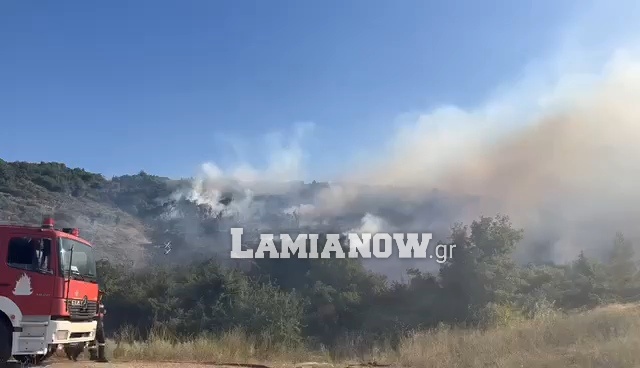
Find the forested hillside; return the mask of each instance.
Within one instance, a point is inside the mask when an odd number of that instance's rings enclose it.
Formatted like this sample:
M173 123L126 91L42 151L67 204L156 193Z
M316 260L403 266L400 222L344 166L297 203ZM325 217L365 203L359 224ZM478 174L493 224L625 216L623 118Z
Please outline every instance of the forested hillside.
M0 160L0 221L39 224L44 214L53 214L59 226L71 226L78 227L85 238L93 241L100 256L121 262L143 263L147 257L146 249L152 240L149 236L153 229L145 222L146 216L158 206L157 200L164 192L168 191L171 184L170 180L143 174L117 177L107 180L102 175L91 173L81 169L71 169L60 163L44 163L36 164L21 162L7 162Z
M507 216L480 217L468 224L451 224L448 236L457 246L455 256L433 273L412 269L404 282L391 281L365 267L358 259L262 259L238 268L217 254L217 248L201 239L215 239L225 224L216 206L175 194L191 186L190 180L171 180L142 173L108 179L96 174L54 163L8 163L0 160L0 220L39 223L43 211L52 211L61 226L78 226L85 238L93 240L100 255L99 276L107 292L106 303L108 309L107 328L110 335L127 326L143 336L152 328L160 326L181 337L205 332L219 333L239 328L268 344L297 343L313 346L340 346L345 341L365 345L383 341L392 344L409 331L432 328L442 324L481 327L532 317L551 308L564 310L591 308L603 303L635 300L640 291L640 282L633 247L623 234L611 234L604 261L597 261L582 254L570 264L517 264L512 257L527 230L514 227ZM305 197L324 184L312 183L296 187L295 196ZM230 193L212 202L226 208L238 200L240 193ZM289 196L274 195L262 200L285 208L290 205ZM269 216L270 221L282 221L279 226L297 220L295 216ZM176 251L165 256L161 245L171 239ZM299 222L286 226L304 227ZM436 209L439 202L430 202Z

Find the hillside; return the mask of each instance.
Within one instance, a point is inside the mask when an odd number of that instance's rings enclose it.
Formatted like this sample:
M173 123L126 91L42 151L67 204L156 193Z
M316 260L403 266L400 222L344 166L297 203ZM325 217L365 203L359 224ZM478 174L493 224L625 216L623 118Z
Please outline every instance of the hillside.
M78 227L84 238L92 241L100 257L112 261L143 266L155 259L170 263L196 259L200 255L229 254L211 247L210 243L219 236L218 226L222 220L210 205L179 197L190 191L193 184L190 180L173 180L144 173L120 176L107 179L101 175L76 168L70 168L61 163L44 163L8 162L0 160L0 221L6 222L38 224L44 214L53 214L59 227ZM173 250L170 257L156 257L163 254L162 244L172 241ZM274 206L283 205L276 196L262 197L257 198Z
M251 188L231 182L208 182L206 178L174 180L141 172L135 175L118 176L108 179L98 174L56 163L7 162L0 160L0 221L9 222L38 223L44 213L53 213L59 225L78 227L83 237L93 241L100 257L119 263L126 262L138 266L159 262L175 264L213 256L226 260L230 251L229 226L243 226L248 238L254 232L263 231L297 233L306 230L317 232L342 232L360 228L371 231L382 231L380 222L384 222L384 226L412 228L420 232L423 221L430 222L432 230L445 236L457 212L468 200L450 197L438 192L421 201L405 201L396 192L385 188L385 197L369 188L359 187L360 202L352 202L346 207L346 194L324 183L261 183L259 187ZM432 269L435 264L427 265L412 260L395 260L365 260L367 267L393 278L399 278L407 268ZM170 241L172 246L170 256L164 257L162 245ZM308 209L319 202L323 207L314 208L318 214L308 215ZM378 218L384 213L385 221Z
M41 163L7 162L0 160L0 221L7 222L39 224L43 214L53 214L59 226L78 227L83 237L95 243L98 255L103 258L123 262L145 263L148 257L153 231L152 224L146 221L144 210L151 210L155 205L154 198L150 198L149 191L167 186L167 180L142 174L118 177L108 180L101 175L87 172L81 169L72 169L58 163Z
M570 348L575 340L547 326L538 331L535 322L549 313L575 313L607 304L640 300L640 273L633 243L619 232L600 245L604 255L600 261L581 253L568 263L518 263L514 255L523 242L525 229L515 227L507 215L482 216L466 223L446 223L447 218L456 218L459 209L473 202L470 198L452 198L438 191L423 199L406 200L392 192L381 198L373 188L358 188L363 201L350 200L350 193L323 183L287 183L283 186L270 184L252 188L200 178L176 181L143 173L110 178L55 163L27 164L0 161L0 213L4 220L38 223L42 211L53 211L60 225L80 227L82 235L93 240L104 260L99 263L98 275L109 311L104 327L109 335L131 345L148 344L160 338L162 346L185 346L188 352L211 341L238 341L253 354L273 355L285 351L323 352L337 358L354 353L360 357L384 348L396 354L418 354L399 358L415 365L423 355L456 361L468 346L468 358L484 353L481 342L487 336L503 346L503 357L487 355L488 360L527 361L526 342L544 333ZM382 213L386 221L409 224L421 221L447 230L441 234L456 243L456 255L430 273L416 267L408 270L404 282L395 282L379 273L380 269L396 271L411 264L388 258L375 264L355 259L257 259L233 268L225 257L229 250L228 227L240 224L250 231L282 229L292 231L312 230L324 238L326 232L379 228ZM487 330L515 322L522 322L526 328L514 340L505 329L480 337L478 329ZM170 240L174 248L167 256L159 246ZM568 318L564 328L579 328L577 320ZM427 261L410 260L424 269L430 265ZM545 341L535 340L541 349L551 349ZM439 329L434 339L431 329ZM432 351L420 346L433 345Z

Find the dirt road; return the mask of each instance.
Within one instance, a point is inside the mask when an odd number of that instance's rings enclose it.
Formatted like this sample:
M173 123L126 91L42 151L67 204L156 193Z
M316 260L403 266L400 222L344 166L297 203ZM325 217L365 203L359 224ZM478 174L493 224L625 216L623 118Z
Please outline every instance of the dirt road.
M394 368L388 365L382 365L358 364L352 365L342 364L334 365L329 363L309 362L294 364L276 364L272 365L248 364L227 364L184 362L147 362L143 361L137 362L119 362L99 363L83 360L75 362L60 359L46 362L36 368L110 368L114 367L119 368L199 368L203 367L212 368L383 368Z
M202 367L213 368L360 368L364 366L360 365L334 365L327 363L310 362L294 364L276 364L272 365L248 364L223 364L207 363L185 362L147 362L143 361L137 362L118 362L100 363L84 360L74 362L64 359L55 359L51 361L47 361L37 368L108 368L114 367L119 368L198 368ZM389 367L385 365L379 365L378 367ZM372 368L376 366L368 366Z
M211 368L363 368L367 365L334 365L326 363L305 363L293 364L257 365L234 365L207 363L183 362L119 362L99 363L88 361L83 361L71 362L67 360L59 360L57 361L47 362L36 368L129 368L200 368L204 367ZM378 367L393 368L385 365L380 365ZM367 366L370 368L376 367L375 366Z
M390 365L373 362L362 364L354 363L350 364L345 362L335 364L318 361L309 361L294 363L272 363L263 364L220 362L186 362L132 361L114 361L107 363L98 363L85 359L81 356L79 360L74 363L61 354L55 354L50 358L39 366L21 367L24 368L109 368L113 367L120 368L198 368L202 367L213 368L394 368Z
M70 362L66 361L58 361L54 362L48 362L42 365L40 368L44 368L48 367L53 368L96 368L100 367L105 368L180 368L197 368L204 367L227 368L238 368L236 367L191 363L165 363L143 362L120 362L98 363L87 361Z
M89 361L67 362L52 362L43 364L40 368L96 368L100 367L109 368L113 367L122 368L185 368L208 367L212 366L192 363L184 364L186 363L163 363L141 362L120 362L98 363Z

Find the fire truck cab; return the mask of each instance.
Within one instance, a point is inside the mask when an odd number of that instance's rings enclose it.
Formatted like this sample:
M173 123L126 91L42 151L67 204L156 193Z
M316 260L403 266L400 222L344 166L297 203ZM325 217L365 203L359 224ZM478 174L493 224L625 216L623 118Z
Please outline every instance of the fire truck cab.
M96 262L92 246L80 237L77 229L55 229L53 219L45 218L41 226L0 225L0 364L14 358L20 361L30 358L38 360L46 359L58 348L68 344L84 343L94 339L97 325L96 317L98 294L98 285L96 277Z

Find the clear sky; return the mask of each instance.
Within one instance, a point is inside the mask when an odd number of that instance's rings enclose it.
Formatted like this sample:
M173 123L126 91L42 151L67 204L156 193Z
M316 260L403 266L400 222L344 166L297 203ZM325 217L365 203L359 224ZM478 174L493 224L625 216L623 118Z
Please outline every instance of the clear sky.
M309 171L321 177L363 147L383 144L398 116L442 104L473 106L498 84L517 78L526 64L548 50L564 21L581 2L556 0L458 0L446 1L424 0L352 0L278 1L274 0L112 1L6 1L0 3L0 158L12 161L58 161L109 176L143 171L173 177L192 176L202 162L213 161L224 167L235 162L228 142L244 142L243 159L260 168L265 158L264 135L273 132L290 133L297 122L312 122L316 127L303 149L309 154Z

